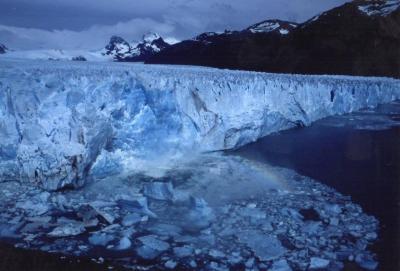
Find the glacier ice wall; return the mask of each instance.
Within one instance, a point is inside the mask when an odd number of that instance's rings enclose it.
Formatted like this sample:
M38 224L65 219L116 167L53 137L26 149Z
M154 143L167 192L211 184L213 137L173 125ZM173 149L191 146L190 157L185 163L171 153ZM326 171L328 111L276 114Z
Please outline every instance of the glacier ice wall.
M386 78L370 78L335 76L309 76L270 74L191 67L154 66L137 64L109 63L79 63L7 60L0 63L0 180L19 180L32 182L50 190L82 186L97 162L96 174L106 174L110 171L124 170L112 157L124 155L156 161L160 157L168 157L181 152L194 153L236 148L271 133L301 125L308 125L318 119L331 115L349 112L366 107L371 107L400 98L400 85L398 80Z

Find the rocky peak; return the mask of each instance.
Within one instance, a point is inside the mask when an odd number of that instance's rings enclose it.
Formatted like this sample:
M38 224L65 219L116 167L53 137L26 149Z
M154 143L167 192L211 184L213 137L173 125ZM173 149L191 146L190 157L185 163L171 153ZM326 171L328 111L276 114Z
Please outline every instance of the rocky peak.
M161 39L161 36L159 34L150 32L144 35L143 36L143 41L147 43L151 43L156 40Z
M135 49L139 55L146 55L152 54L150 55L157 53L162 50L169 46L169 44L165 42L161 36L155 33L149 33L143 36L143 41L137 44Z
M106 45L105 50L105 54L110 55L114 55L117 59L119 58L123 58L131 53L131 49L132 49L128 42L126 41L122 38L118 36L112 36L110 39L109 43Z
M144 35L141 41L130 44L122 38L117 36L112 36L109 43L105 48L105 52L104 54L113 56L114 60L121 61L144 61L148 57L157 53L164 49L170 45L163 40L161 36L155 33L149 33Z

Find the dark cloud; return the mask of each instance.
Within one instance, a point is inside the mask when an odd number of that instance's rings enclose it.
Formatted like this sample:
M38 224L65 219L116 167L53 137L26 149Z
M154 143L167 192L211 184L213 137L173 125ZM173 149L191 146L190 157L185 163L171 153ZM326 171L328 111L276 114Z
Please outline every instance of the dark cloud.
M155 31L165 36L181 39L190 37L205 31L222 31L226 29L242 29L261 20L276 18L300 22L305 20L320 12L344 3L347 0L203 0L149 0L145 1L127 0L0 0L0 40L11 47L20 48L54 47L61 48L95 48L103 45L111 34L121 35L128 40L139 39L144 32Z

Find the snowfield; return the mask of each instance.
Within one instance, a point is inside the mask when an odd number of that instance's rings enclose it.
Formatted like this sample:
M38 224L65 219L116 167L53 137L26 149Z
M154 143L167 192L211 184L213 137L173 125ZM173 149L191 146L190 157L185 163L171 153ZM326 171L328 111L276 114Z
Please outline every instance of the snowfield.
M77 57L82 56L88 61L97 62L110 62L114 59L111 56L103 55L103 50L92 51L82 50L72 50L50 49L40 49L36 50L16 50L14 51L10 50L0 56L0 61L6 61L10 59L21 60L55 60L53 61L62 60L72 60Z
M344 113L400 99L400 80L385 78L369 78L338 76L313 76L285 75L223 70L199 67L159 66L136 64L114 63L85 63L42 61L22 61L2 59L0 63L0 180L22 180L32 182L48 190L55 190L66 187L81 187L89 177L107 176L114 172L122 172L132 167L139 167L145 164L136 161L149 161L159 163L188 153L192 154L219 150L236 148L271 133L303 125L309 125L314 121L331 115Z

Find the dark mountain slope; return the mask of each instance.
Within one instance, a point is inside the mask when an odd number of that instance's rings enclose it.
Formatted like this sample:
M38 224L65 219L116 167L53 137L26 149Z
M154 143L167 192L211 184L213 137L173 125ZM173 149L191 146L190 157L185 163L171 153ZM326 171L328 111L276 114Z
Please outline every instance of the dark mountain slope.
M205 33L192 40L183 41L166 49L150 58L146 63L181 64L210 66L214 67L288 73L317 74L339 74L400 77L400 18L399 1L370 1L365 0L352 2L323 13L302 24L292 27L288 33L283 34L279 31L257 32L247 30L212 35Z

